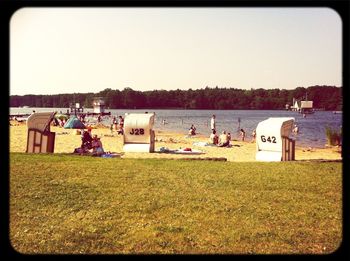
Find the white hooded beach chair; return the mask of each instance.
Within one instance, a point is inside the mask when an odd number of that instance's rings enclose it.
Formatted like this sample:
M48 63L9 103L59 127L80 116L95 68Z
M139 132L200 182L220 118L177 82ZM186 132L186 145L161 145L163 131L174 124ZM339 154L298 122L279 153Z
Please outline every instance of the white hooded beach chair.
M125 115L124 124L123 147L124 152L154 152L155 144L155 133L153 129L155 114L153 113L133 113Z
M40 113L35 113L29 116L27 122L28 133L27 138L27 144L26 153L53 153L54 151L55 133L50 131L50 124L54 117L57 112L38 112Z
M259 123L256 129L256 160L261 161L286 161L295 160L295 141L289 137L293 128L295 119L291 117L275 117L273 118L269 118Z

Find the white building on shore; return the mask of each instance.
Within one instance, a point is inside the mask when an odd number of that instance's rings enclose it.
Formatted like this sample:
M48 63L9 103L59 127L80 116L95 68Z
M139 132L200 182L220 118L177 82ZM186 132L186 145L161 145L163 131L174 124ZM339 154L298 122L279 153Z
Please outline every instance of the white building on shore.
M96 113L104 113L105 109L105 102L103 98L101 97L95 97L93 101L93 112Z

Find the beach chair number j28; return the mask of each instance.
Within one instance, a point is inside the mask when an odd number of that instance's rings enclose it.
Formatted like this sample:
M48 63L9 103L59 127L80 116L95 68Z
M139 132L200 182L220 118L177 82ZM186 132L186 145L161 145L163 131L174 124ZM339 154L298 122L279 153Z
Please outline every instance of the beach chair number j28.
M131 132L128 132L132 135L144 135L144 129L142 128L133 128L132 127Z
M272 142L273 143L278 143L276 141L276 137L274 136L270 136L272 137L268 136L267 140L263 134L261 137L261 141L263 142L267 142L266 141L270 143Z

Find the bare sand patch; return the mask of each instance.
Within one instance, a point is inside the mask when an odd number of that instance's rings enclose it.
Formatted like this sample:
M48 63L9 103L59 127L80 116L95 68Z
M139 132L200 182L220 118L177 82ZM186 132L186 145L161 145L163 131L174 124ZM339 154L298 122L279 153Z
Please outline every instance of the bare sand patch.
M208 142L208 137L201 135L189 138L188 139L187 134L175 133L160 131L156 131L156 137L155 150L158 151L162 147L171 149L190 148L203 151L205 154L197 155L184 155L160 153L159 152L151 153L124 153L123 158L221 158L223 157L230 161L244 162L249 161L255 161L256 143L237 141L232 141L232 147L227 148L204 146L197 146L192 143L201 142ZM65 129L61 127L52 126L50 130L56 133L54 153L73 153L74 149L80 147L81 143L81 136L73 129ZM322 148L300 147L296 144L296 151L295 156L296 160L342 160L340 148ZM117 135L116 131L111 132L110 128L104 127L100 127L92 130L92 134L97 134L101 139L105 151L123 153L123 135ZM27 144L27 128L25 123L19 123L11 121L9 142L10 144L10 152L25 152Z

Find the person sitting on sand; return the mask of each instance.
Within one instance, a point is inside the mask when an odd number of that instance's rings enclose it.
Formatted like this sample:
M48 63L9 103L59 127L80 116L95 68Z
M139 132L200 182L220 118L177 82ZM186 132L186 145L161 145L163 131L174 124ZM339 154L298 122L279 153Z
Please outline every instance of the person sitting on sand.
M189 130L189 135L196 135L196 129L193 124L192 124Z
M61 127L65 126L63 125L66 124L66 120L63 118L61 121Z
M227 135L229 137L227 137L230 145L231 139L231 133L228 132Z
M245 138L245 134L246 135L244 130L242 129L240 129L240 133L241 139L243 142Z
M223 131L221 135L219 137L219 142L217 146L220 147L225 147L229 145L229 141L228 137L229 138L227 134L226 135L226 131Z
M217 145L219 140L219 138L215 130L216 129L213 129L211 134L209 138L210 142L210 144L212 144Z
M93 155L99 156L103 154L104 154L104 150L100 138L95 134L93 137L92 143L92 147L93 151L92 150Z
M82 136L82 143L81 148L84 149L88 150L92 148L92 141L93 139L91 135L91 132L87 131L83 131Z
M57 118L54 118L53 121L53 126L59 126L59 122Z

